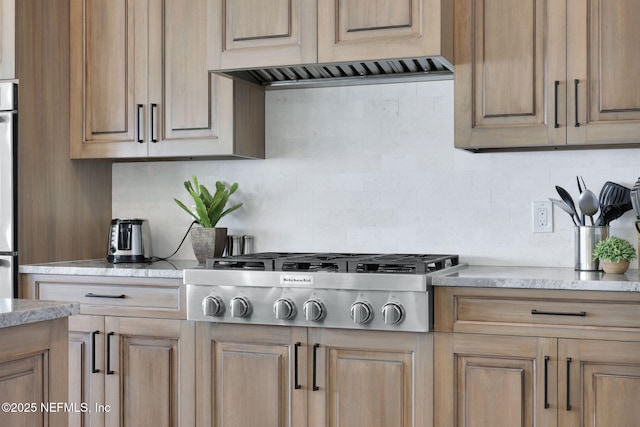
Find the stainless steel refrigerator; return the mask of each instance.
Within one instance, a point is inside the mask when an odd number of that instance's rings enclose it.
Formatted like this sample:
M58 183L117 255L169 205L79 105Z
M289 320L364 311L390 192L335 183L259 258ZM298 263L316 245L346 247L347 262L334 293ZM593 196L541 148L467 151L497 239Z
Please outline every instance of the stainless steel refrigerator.
M18 118L17 109L17 84L2 82L0 86L0 297L8 298L17 297L17 257L18 253L17 242L17 137L17 122Z

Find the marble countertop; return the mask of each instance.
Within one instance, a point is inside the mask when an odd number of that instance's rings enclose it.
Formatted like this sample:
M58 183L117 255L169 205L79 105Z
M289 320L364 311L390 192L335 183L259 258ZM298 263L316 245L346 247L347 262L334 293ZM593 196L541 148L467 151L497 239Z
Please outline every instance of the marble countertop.
M453 274L445 276L434 275L433 286L453 286L544 289L616 291L640 292L640 275L638 270L630 270L622 275L613 275L600 272L577 272L570 268L525 267L469 266ZM86 260L27 265L19 266L19 273L103 276L183 279L183 270L204 268L204 264L199 264L194 260L181 260L159 261L151 263L132 263L112 264L103 259Z
M110 263L105 259L93 259L89 260L70 261L27 265L19 265L19 273L41 274L79 275L94 276L134 277L151 278L172 278L183 279L183 270L188 269L202 268L205 266L200 264L195 260L176 260L158 261L150 263L120 263L114 264Z
M76 303L48 301L39 301L20 299L0 298L0 328L3 328L44 321L65 317L80 313L80 305Z
M445 276L435 276L432 282L434 286L488 287L497 288L572 290L619 291L640 292L640 275L638 270L629 270L624 274L608 274L601 272L579 272L569 268L521 267L474 266L469 267L453 274Z

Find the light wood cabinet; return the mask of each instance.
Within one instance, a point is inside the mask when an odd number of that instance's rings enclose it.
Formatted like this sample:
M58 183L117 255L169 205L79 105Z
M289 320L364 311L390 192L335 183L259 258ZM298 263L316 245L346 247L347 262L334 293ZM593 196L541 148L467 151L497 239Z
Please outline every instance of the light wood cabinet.
M318 1L318 63L376 60L428 56L442 56L452 60L453 39L452 37L453 5L452 1L432 0L338 0L334 2Z
M549 1L523 3L511 0L455 0L455 147L473 150L515 148L565 147L575 145L601 145L640 143L640 91L634 83L640 61L635 51L637 39L635 26L640 18L640 6L636 2L621 0L611 2Z
M221 157L230 156L264 158L264 93L261 89L212 74L207 69L212 19L211 0L142 0L108 3L91 0L71 0L71 103L70 118L71 158L142 158Z
M334 2L311 0L272 0L267 2L252 0L235 1L215 0L214 18L219 24L214 39L211 69L224 70L307 64L390 59L430 56L441 56L451 61L453 54L453 5L450 1L436 0L341 0Z
M305 376L307 370L305 361L306 347L295 343L306 343L306 329L299 328L234 325L198 323L196 329L196 412L196 426L232 427L260 425L267 426L306 426L307 390ZM297 379L305 384L305 388L295 388L297 360Z
M431 362L432 342L428 334L333 330L324 329L213 324L199 323L196 328L197 357L196 368L199 373L197 380L197 426L233 427L254 425L293 426L314 426L340 425L378 427L396 426L401 427L432 426L431 384L432 376Z
M640 297L626 293L509 290L505 289L437 288L435 304L444 304L436 322L435 353L435 404L436 426L485 426L508 425L577 427L582 426L630 426L635 424L639 415L637 397L640 385L640 329L635 321L640 310Z
M67 348L66 344L67 317L0 329L0 340L2 344L0 351L0 399L3 405L0 415L0 426L41 426L60 427L67 426L67 414L63 406L58 406L59 403L67 402ZM68 410L76 410L72 406Z
M16 78L16 45L15 25L16 19L15 0L0 0L0 80Z
M195 323L184 320L184 288L178 279L133 279L110 277L24 275L22 279L23 292L27 297L37 299L66 299L81 302L80 315L69 317L69 397L63 401L73 402L77 405L86 404L90 411L69 413L69 426L120 426L147 425L192 427L195 423Z
M437 334L435 342L436 350L435 369L436 373L435 396L436 403L435 424L440 427L457 426L493 427L498 426L556 426L557 379L556 359L546 359L556 352L556 340L546 338L457 334Z
M432 359L433 343L431 334L414 333L361 331L309 328L308 363L311 369L308 385L309 395L309 427L333 426L402 427L420 427L433 425L432 390L433 370ZM317 389L313 390L314 380L313 375L315 365ZM316 354L315 364L313 359L314 347Z
M215 0L213 11L213 27L210 69L229 69L262 66L271 66L313 63L317 62L317 0L275 0L265 1L243 0L239 1Z

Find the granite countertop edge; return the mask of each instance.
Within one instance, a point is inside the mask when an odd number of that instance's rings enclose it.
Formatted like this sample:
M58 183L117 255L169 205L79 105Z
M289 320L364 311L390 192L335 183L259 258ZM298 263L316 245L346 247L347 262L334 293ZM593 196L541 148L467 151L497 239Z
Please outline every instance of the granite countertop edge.
M63 275L94 276L141 278L158 278L183 279L183 270L204 267L194 260L174 260L170 261L162 260L149 263L122 263L116 264L110 263L104 259L91 259L89 260L67 261L38 264L22 265L19 266L19 273L26 274Z
M20 299L0 298L0 328L4 328L51 320L66 317L80 313L80 304L74 302L40 301Z
M446 287L476 287L522 289L597 291L633 292L640 292L640 276L637 270L630 270L624 274L608 274L601 272L576 271L570 268L562 267L511 267L489 266L470 266L448 275L434 275L432 282L433 286Z
M433 286L448 287L477 287L529 289L580 290L605 291L640 292L640 275L638 270L631 270L621 275L613 275L600 272L582 272L566 267L470 266L464 265L459 267L454 273L446 275L436 273L432 279ZM26 265L19 266L19 272L26 274L69 275L156 278L164 278L183 279L184 269L200 269L205 267L194 260L182 260L158 261L151 263L134 263L112 264L103 259L84 260Z

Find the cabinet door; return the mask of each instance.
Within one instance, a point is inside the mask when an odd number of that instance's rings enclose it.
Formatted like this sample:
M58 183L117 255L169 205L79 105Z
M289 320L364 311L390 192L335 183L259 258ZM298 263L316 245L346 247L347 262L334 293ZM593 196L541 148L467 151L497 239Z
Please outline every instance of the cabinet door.
M41 403L50 401L45 380L47 376L46 367L46 353L22 357L0 363L0 396L3 400L3 409L0 413L0 426L28 426L41 427L47 425L46 412L41 410ZM4 409L5 402L17 405L13 407L9 406L9 411Z
M109 411L105 413L106 426L191 426L195 424L194 414L195 371L193 367L193 357L195 349L193 323L179 320L108 317L105 320L106 341L105 382L105 402L109 407Z
M637 425L640 418L640 407L638 399L640 395L640 342L623 342L588 340L560 340L559 345L560 380L558 405L560 426L609 427L624 427Z
M5 79L16 79L15 52L15 22L16 18L15 11L15 0L0 0L0 80Z
M310 329L308 363L310 367L309 412L309 427L337 426L372 427L428 427L433 425L432 414L432 334L409 334L393 332L375 332L320 329ZM313 391L314 375L318 389Z
M228 154L233 153L233 83L230 79L218 76L207 70L208 57L213 54L210 34L214 31L213 8L214 0L190 0L187 8L183 0L150 0L150 49L148 127L149 157L199 156L203 155Z
M338 0L336 1L318 1L318 63L360 60L372 60L422 56L445 55L452 62L452 45L453 3L449 1L435 0ZM443 39L443 25L445 35Z
M105 338L104 327L104 316L98 316L76 315L69 318L69 401L79 408L82 403L86 404L91 411L83 412L69 412L69 427L104 427L104 412L96 411L96 405L104 405L104 342Z
M302 328L230 325L197 323L197 355L196 359L197 383L197 419L199 427L209 426L224 427L257 426L274 427L305 426L307 422L306 398L309 385L306 381L306 330ZM296 388L296 378L300 387Z
M71 158L94 158L147 156L147 144L137 142L145 139L144 113L147 108L148 44L148 0L115 0L111 1L87 0L70 0L70 132Z
M556 426L557 343L555 339L459 334L437 334L436 345L435 376L436 425L440 427L453 426L493 427L498 426Z
M227 69L304 64L317 62L317 0L215 0L214 17L215 26L212 30L214 55L209 69L223 70Z
M566 6L564 1L547 0L535 1L503 0L455 0L455 146L461 148L481 148L526 147L564 144L566 139L565 97L566 85L566 45L565 28Z
M568 143L574 144L623 143L640 142L640 87L637 83L640 69L640 56L637 49L640 44L640 2L632 0L593 0L586 2L578 0L568 0L568 22L567 26L568 48L568 80L570 87L568 97L569 123Z

